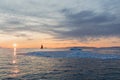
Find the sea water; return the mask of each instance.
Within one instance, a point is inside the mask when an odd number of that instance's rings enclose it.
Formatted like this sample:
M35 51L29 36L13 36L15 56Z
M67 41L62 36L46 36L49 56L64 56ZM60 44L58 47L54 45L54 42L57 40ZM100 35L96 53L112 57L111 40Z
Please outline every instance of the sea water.
M82 51L71 51L68 49L46 49L42 50L38 49L18 49L17 52L16 64L14 64L12 63L13 59L13 50L11 49L0 49L0 79L3 80L119 80L120 78L120 63L119 54L120 54L119 50L85 50L81 52ZM97 57L91 57L92 54L92 56L96 55L97 53ZM83 57L86 56L85 54L90 55L87 57ZM37 55L33 55L36 51ZM102 58L103 57L106 56L106 53L108 57ZM113 55L112 58L110 57L109 56L109 55ZM101 56L103 56L99 58L99 55ZM114 56L118 56L119 57L114 57Z

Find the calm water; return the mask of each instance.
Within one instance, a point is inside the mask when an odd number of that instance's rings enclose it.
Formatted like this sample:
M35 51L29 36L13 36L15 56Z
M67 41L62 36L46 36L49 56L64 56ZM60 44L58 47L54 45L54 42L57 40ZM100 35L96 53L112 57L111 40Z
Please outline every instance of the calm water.
M0 49L0 79L3 80L120 80L120 60L116 59L105 59L107 60L99 59L94 59L76 58L52 58L32 56L22 55L18 55L20 54L24 54L28 52L34 51L38 51L38 49L21 49L16 53L18 53L16 61L17 62L16 64L12 64L13 58L13 50L11 49Z

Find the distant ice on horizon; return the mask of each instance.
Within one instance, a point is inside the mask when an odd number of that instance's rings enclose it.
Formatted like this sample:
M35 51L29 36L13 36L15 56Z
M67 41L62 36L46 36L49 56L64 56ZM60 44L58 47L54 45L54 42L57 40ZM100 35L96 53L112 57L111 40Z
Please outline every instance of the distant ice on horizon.
M46 51L42 52L44 51L32 52L27 53L27 55L32 56L44 57L55 58L91 58L104 59L120 59L120 54L104 54L96 53L85 51L74 50L72 51Z

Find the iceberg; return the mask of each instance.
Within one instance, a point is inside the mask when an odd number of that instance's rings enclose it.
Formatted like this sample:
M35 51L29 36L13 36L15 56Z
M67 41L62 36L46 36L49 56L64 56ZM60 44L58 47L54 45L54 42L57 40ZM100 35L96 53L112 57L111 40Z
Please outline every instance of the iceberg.
M77 47L72 47L74 48L70 48L70 50L83 50L81 48Z

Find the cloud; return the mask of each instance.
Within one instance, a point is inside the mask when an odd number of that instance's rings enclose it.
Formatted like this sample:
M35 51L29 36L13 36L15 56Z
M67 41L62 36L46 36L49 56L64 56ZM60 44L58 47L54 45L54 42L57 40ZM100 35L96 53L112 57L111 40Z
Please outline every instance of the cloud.
M26 16L16 15L6 14L2 14L1 12L0 16L2 16L1 22L0 25L0 31L3 31L4 33L8 33L8 34L13 32L14 33L22 31L37 32L41 33L42 32L48 32L46 30L50 29L48 27L52 26L53 25L57 24L56 20L55 22L54 19L40 18Z
M28 35L21 33L22 34L17 34L14 36L19 37L28 37Z
M105 37L120 37L120 24L118 20L120 19L120 18L115 15L113 15L109 13L97 13L93 11L82 11L78 13L72 13L72 11L67 10L63 10L63 13L65 17L64 21L61 22L61 26L60 24L59 27L62 27L69 30L66 31L62 30L53 30L54 33L55 31L57 38L61 38L76 39L90 39Z
M20 33L16 33L14 36L18 38L24 38L30 41L30 40L34 40L32 35L31 35L27 33L22 33L18 32Z
M0 31L7 34L16 33L21 32L19 31L26 32L38 32L36 33L40 35L43 34L48 34L52 36L57 39L73 39L85 41L94 40L99 40L99 38L104 37L120 37L120 25L119 20L120 22L120 15L119 17L120 11L119 5L120 1L120 0L116 0L112 1L108 0L92 0L92 2L91 4L91 0L84 0L86 1L80 0L51 0L53 1L45 0L17 0L19 1L13 0L0 0ZM18 34L15 36L20 37L24 37L27 35L25 34Z

